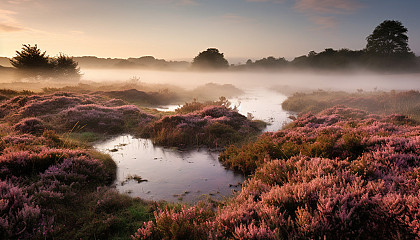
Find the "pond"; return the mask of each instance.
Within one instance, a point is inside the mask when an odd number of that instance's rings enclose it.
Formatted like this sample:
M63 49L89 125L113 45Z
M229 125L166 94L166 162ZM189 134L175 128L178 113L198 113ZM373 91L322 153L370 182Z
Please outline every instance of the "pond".
M150 200L164 200L172 202L182 201L192 203L210 196L216 199L221 199L232 195L232 191L240 191L242 182L246 179L243 175L235 173L224 168L218 160L218 152L212 152L205 148L186 151L180 151L153 145L152 141L148 139L135 138L130 135L123 135L101 142L96 143L94 147L100 151L110 154L118 166L117 174L116 187L120 192L128 193L132 196ZM247 90L245 94L230 100L233 106L237 106L238 111L245 116L249 113L256 119L264 120L269 123L265 131L275 131L280 129L284 123L288 122L289 113L281 109L281 104L287 97L276 92L261 88ZM163 106L163 109L172 109L176 106Z
M139 197L150 200L164 200L174 202L181 201L193 203L208 196L218 199L231 195L233 191L238 191L241 187L241 183L246 179L242 175L226 169L218 162L218 152L211 152L206 149L199 149L187 151L180 151L173 149L156 146L148 139L135 138L129 135L123 135L101 142L95 144L94 147L99 150L110 154L118 166L116 188L121 192L128 193L133 196ZM134 179L130 179L130 176L140 176L144 181Z

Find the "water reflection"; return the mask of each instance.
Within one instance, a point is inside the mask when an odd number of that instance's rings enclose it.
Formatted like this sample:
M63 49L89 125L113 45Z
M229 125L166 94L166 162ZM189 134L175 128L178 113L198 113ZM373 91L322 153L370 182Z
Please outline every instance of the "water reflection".
M146 139L138 139L128 135L124 135L93 145L96 149L110 154L118 166L117 175L116 186L119 191L128 193L133 196L139 197L150 200L183 201L192 203L209 196L220 199L223 196L230 196L233 191L240 190L240 184L245 180L244 176L225 169L218 161L218 153L200 149L182 152L172 149L154 146L150 140ZM147 181L139 183L134 179L127 181L127 177L138 175Z

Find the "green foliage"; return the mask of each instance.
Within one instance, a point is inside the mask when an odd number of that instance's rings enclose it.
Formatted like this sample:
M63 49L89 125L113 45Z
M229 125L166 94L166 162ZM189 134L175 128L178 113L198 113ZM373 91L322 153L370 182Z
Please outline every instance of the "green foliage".
M219 50L215 48L208 48L207 50L199 53L199 55L194 58L192 65L194 68L203 69L221 69L226 68L229 66L228 61L224 58L224 54L219 52Z

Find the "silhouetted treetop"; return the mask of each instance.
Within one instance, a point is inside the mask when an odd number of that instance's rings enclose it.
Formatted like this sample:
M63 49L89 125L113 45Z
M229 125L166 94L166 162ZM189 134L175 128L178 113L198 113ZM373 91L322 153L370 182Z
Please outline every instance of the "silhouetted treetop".
M48 55L46 55L46 52L41 52L41 50L36 46L38 45L33 46L24 44L22 49L20 52L16 51L17 56L12 58L10 61L12 65L13 66L18 69L25 70L34 70L38 69L40 70L44 70L51 67Z
M390 20L386 20L375 28L372 34L367 37L367 43L366 48L367 52L375 54L383 55L402 54L406 54L410 53L410 49L408 45L408 37L406 34L408 30L404 27L400 21Z
M219 50L215 48L208 48L207 50L199 53L194 59L192 65L195 68L212 69L216 69L227 68L229 65L228 61L224 58L224 54L219 52Z
M45 79L54 77L55 78L63 79L68 80L80 80L80 70L78 67L78 63L74 61L72 57L69 57L61 53L60 55L54 58L50 58L46 53L41 51L37 46L38 45L32 46L29 44L24 44L21 51L16 51L17 55L10 60L10 62L18 71L23 78L40 78Z
M51 60L56 77L57 76L61 78L70 79L80 79L81 74L80 73L80 69L78 66L78 64L73 58L66 55L60 52L59 56Z

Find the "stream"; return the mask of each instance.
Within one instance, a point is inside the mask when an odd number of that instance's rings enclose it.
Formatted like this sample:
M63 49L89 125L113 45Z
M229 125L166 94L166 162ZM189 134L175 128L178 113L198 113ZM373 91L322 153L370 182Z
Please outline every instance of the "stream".
M117 175L115 186L121 192L132 196L154 201L165 200L171 202L181 201L190 203L194 203L209 197L220 200L231 195L236 191L240 191L245 176L224 168L218 160L218 152L212 152L205 148L186 151L180 151L175 149L155 146L150 139L135 138L130 135L122 135L107 140L95 143L94 146L97 150L110 154L118 166ZM243 95L230 99L232 106L237 106L238 112L246 116L250 113L255 118L270 123L264 131L276 131L289 121L288 116L292 115L280 107L286 96L270 90L259 88L247 92ZM173 109L175 106L164 106L164 109Z

